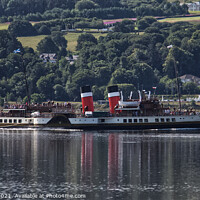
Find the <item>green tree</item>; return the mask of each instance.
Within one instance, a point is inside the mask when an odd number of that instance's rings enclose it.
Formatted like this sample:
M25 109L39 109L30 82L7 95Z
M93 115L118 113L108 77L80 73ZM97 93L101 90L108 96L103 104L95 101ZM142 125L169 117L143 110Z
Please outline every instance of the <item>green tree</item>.
M78 21L80 22L75 22L74 26L75 28L79 28L83 30L82 31L86 28L89 28L90 27L90 23L86 21Z
M188 83L184 83L183 86L183 93L186 94L198 94L200 92L198 87L195 83L191 82L186 82Z
M140 83L138 84L143 85L143 88L146 89L150 90L154 85L156 82L156 78L153 70L152 67L145 63L138 63L133 65L133 73L137 78L137 83Z
M137 26L139 30L143 30L150 26L152 24L157 21L155 18L151 17L144 17L144 18L137 20Z
M164 65L163 63L164 71L170 78L174 78L176 77L175 70L177 70L178 76L179 76L190 73L194 73L194 69L191 67L189 68L188 66L193 66L194 64L193 54L192 54L189 52L175 46L169 50L169 53L166 59Z
M51 38L52 37L46 37L40 41L37 46L37 51L38 49L39 53L57 53L59 49L57 45L55 44Z
M84 43L89 42L96 44L97 44L97 40L93 35L89 33L84 33L86 34L81 34L78 38L77 43L77 45L76 49L79 50L82 48Z
M66 86L66 92L67 92L70 99L75 101L80 100L80 87L86 85L94 85L95 83L95 77L93 72L92 71L87 69L83 70L79 69L81 70L77 70L73 75L72 78L67 81Z
M137 95L136 89L135 85L131 84L118 84L118 87L121 92L122 90L123 97L124 99L128 99L130 95L131 92L134 92L132 93ZM138 96L134 97L132 98L138 98Z
M52 100L54 97L54 90L53 92L54 81L56 77L55 78L55 74L51 74L53 73L49 74L46 76L41 76L39 80L38 80L36 84L39 91L41 93L45 95L45 97Z
M117 32L121 32L126 33L134 32L135 28L134 22L131 20L124 20L121 22L117 22L114 27L113 31Z
M45 101L45 97L44 94L34 93L31 95L31 102L34 103L43 103L41 102Z
M43 25L39 28L38 33L38 34L43 35L50 35L51 33L50 29L45 25Z
M136 81L136 77L133 76L133 72L129 70L118 68L120 69L117 69L113 72L111 77L110 84L121 84L125 83L132 84Z
M32 24L27 21L20 20L22 21L15 21L10 24L8 28L9 33L17 37L24 36L32 36L37 35L37 31L36 30L32 25Z
M61 101L65 100L65 102L67 98L67 94L64 87L62 85L58 84L57 84L53 87L54 91L55 100L60 100Z
M0 59L2 58L6 58L8 55L9 54L13 52L15 50L19 48L22 50L23 50L21 43L18 41L17 40L14 36L10 35L10 33L6 30L0 30Z
M27 95L26 92L25 79L24 74L23 72L19 72L19 73L14 74L9 81L10 83L9 82L11 89L12 87L11 91L13 95L14 95L17 100L18 97L22 97L22 98Z
M58 47L63 48L67 48L67 40L64 38L62 33L57 31L58 32L52 32L52 33L51 37L53 41Z
M103 100L104 98L104 94L106 90L106 86L101 86L101 87L94 85L92 87L93 96L94 100Z
M80 0L82 1L78 1L75 6L75 10L76 9L80 11L84 10L85 9L93 9L98 7L99 6L92 1L90 0Z

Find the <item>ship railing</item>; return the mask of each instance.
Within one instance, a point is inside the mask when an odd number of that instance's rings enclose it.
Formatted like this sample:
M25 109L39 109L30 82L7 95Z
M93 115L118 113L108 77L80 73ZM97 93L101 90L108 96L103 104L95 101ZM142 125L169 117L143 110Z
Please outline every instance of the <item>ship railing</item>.
M59 107L55 107L57 108L53 108L52 111L54 113L65 113L63 114L68 113L74 113L74 109L73 108Z
M10 113L0 113L0 117L25 117L25 114L14 114L14 115Z
M53 117L53 113L41 113L40 115L34 116L29 115L31 114L27 115L26 116L26 117L31 118L52 118Z

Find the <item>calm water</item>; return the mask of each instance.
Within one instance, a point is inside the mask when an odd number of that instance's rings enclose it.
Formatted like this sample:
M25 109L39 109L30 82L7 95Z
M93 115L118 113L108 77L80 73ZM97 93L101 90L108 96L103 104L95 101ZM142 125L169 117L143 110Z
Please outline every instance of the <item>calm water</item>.
M94 132L68 132L65 130L33 130L29 129L13 130L0 129L0 199L31 199L84 199L91 200L114 199L127 200L132 199L137 200L152 200L156 199L163 200L184 200L188 199L193 200L200 199L200 129L182 130L147 131Z

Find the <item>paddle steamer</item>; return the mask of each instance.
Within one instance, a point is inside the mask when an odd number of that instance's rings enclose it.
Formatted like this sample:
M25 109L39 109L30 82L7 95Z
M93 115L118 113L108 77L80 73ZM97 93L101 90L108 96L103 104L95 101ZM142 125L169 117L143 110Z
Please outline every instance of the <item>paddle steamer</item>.
M130 94L129 99L123 101L123 96L118 90L118 85L108 87L109 112L96 112L94 108L92 91L90 86L85 86L81 87L82 111L81 113L73 110L72 106L70 103L63 105L51 103L46 105L38 105L26 106L23 108L6 108L1 111L0 120L0 127L17 127L21 126L30 127L62 127L70 129L81 129L85 130L92 129L96 130L99 129L117 129L115 130L124 129L148 129L171 128L195 128L200 127L200 115L195 113L194 111L181 112L177 110L170 110L169 108L165 108L157 98L151 96L149 92L147 96L144 91L138 91L138 99L132 99L132 93Z

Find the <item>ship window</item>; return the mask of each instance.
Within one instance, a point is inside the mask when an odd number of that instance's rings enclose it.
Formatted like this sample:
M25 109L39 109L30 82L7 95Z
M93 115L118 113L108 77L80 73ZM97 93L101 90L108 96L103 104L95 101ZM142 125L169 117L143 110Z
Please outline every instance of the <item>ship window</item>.
M20 119L19 118L18 123L22 123L22 120Z
M4 123L7 123L7 119L4 119Z
M126 123L127 123L127 119L123 119L123 122Z
M134 119L134 123L137 123L137 119Z
M2 119L0 119L0 123L2 123Z
M155 118L155 122L159 122L159 119L157 118Z
M144 119L139 119L139 123L140 121L142 124L143 120Z
M148 122L148 119L144 119L144 122Z
M129 119L128 122L131 123L132 123L132 119Z
M119 121L119 119L116 120Z
M172 122L175 122L177 120L174 118L172 118Z
M101 119L101 122L105 122L105 119Z
M161 118L161 122L164 122L164 118Z
M18 120L14 119L14 123L17 123L17 121Z
M12 123L12 119L9 119L9 123Z
M168 118L166 118L166 122L170 122L170 119Z

